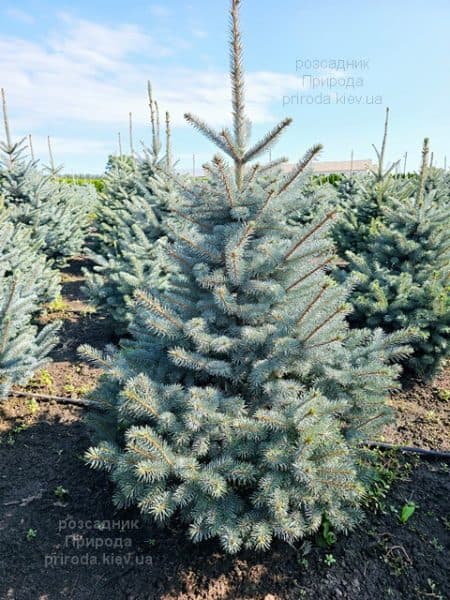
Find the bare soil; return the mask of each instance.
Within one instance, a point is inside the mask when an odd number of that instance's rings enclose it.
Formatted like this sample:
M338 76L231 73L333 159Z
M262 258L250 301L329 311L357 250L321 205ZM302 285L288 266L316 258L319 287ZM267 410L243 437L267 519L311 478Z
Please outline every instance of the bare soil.
M58 599L139 600L268 600L313 599L382 600L448 599L450 595L447 573L450 519L447 500L450 494L449 463L386 456L387 465L393 459L398 476L387 495L376 508L371 506L362 525L330 547L295 548L279 543L268 554L241 553L234 557L226 556L215 542L192 545L177 526L162 530L145 523L136 512L116 512L111 502L113 489L106 476L87 469L81 457L90 444L82 408L50 402L35 403L23 398L13 397L0 406L0 600L54 600ZM27 389L60 396L80 397L94 385L99 372L81 360L75 349L82 342L101 348L112 340L110 323L94 314L80 295L80 259L64 272L64 304L45 318L64 318L62 343L53 354L54 362L36 377ZM398 421L384 435L395 443L448 449L446 394L450 386L448 371L431 386L417 386L392 398ZM401 507L410 499L419 506L406 525L400 522Z
M425 385L417 382L408 389L392 396L390 403L395 413L395 423L389 426L384 433L385 441L401 445L416 446L428 449L450 450L450 367L448 367L431 383Z

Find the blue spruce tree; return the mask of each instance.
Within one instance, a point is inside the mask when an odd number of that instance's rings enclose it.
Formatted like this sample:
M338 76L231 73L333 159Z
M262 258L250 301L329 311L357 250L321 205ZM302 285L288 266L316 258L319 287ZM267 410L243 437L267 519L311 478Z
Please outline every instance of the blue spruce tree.
M409 374L427 379L432 378L444 359L449 355L450 305L448 292L450 245L450 206L442 192L442 186L426 192L427 182L428 141L425 139L421 172L414 193L409 197L392 194L389 204L383 207L380 219L367 235L365 249L358 254L347 251L348 271L341 271L336 274L341 280L349 277L348 272L360 279L349 298L355 308L348 318L353 326L374 328L381 327L388 332L395 332L407 327L415 327L419 333L413 342L414 354L406 359L405 365Z
M41 249L55 265L64 266L68 259L81 251L90 222L89 213L95 209L96 195L94 186L83 186L71 185L61 180L52 162L50 173L44 174L37 169L37 163L25 156L27 148L25 138L17 142L12 142L6 108L5 92L2 88L2 101L6 143L1 143L0 154L0 196L3 206L9 209L10 218L16 222L24 224L31 230L33 239L39 242Z
M37 251L36 244L31 238L31 232L22 225L15 225L7 220L7 216L3 211L0 217L0 400L6 398L13 384L25 384L35 371L48 361L48 354L57 342L56 334L59 324L54 322L39 330L35 322L36 317L42 307L42 299L48 291L46 276L54 274L48 268L44 255Z
M368 237L372 228L381 220L384 206L388 206L392 197L408 199L414 188L414 183L407 180L399 179L394 176L394 169L398 163L394 163L386 168L385 159L389 118L389 109L386 109L386 115L382 143L379 150L373 146L377 156L377 168L366 173L345 178L338 187L340 214L332 230L332 234L338 254L345 260L347 250L358 254L366 249Z
M180 270L170 291L161 294L151 290L138 292L133 334L120 351L103 357L85 347L81 350L104 366L106 372L93 396L106 409L97 422L97 444L86 453L90 466L108 471L116 487L114 502L121 507L137 504L143 514L163 525L176 516L182 520L193 542L216 537L230 554L244 547L266 550L276 537L291 543L319 529L324 515L338 531L349 529L361 516L359 504L372 477L369 456L360 444L390 419L385 397L394 384L399 368L387 362L407 353L405 332L387 336L380 330L349 331L346 321L348 288L332 282L326 272L335 259L327 232L333 217L333 211L304 226L285 224L301 193L296 181L320 150L320 146L311 147L289 174L269 178L271 165L262 166L258 160L277 140L292 120L284 119L259 142L249 146L249 124L245 113L241 39L239 27L239 0L232 0L231 71L233 128L217 131L190 113L185 118L221 150L207 167L208 181L179 185L178 201L164 226L172 242L168 254Z
M85 269L86 283L85 291L91 302L113 320L116 331L120 334L126 333L134 314L130 308L136 290L146 285L162 291L169 285L169 265L164 253L167 237L162 226L167 210L161 195L154 192L161 185L168 185L160 182L157 176L157 169L162 166L171 170L170 147L170 131L168 114L166 118L166 133L167 147L165 156L161 156L159 112L149 84L148 88L152 130L152 144L150 149L145 149L144 157L139 159L136 155L112 157L109 162L104 191L101 195L102 202L97 215L97 228L94 251L88 255L95 265L93 271Z

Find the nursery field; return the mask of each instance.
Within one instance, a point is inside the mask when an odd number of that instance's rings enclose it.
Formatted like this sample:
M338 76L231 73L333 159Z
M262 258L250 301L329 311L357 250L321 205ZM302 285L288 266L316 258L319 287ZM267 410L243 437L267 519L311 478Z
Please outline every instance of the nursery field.
M448 580L450 461L443 458L426 459L393 451L378 454L383 470L377 490L367 503L365 520L355 531L330 546L300 544L293 548L278 542L269 554L246 552L229 558L216 543L206 542L193 547L178 524L162 530L144 522L137 511L117 511L111 502L111 485L106 476L87 470L82 457L91 440L85 421L86 407L14 396L0 406L0 463L2 467L0 486L0 598L23 600L68 598L75 599L94 598L109 600L172 599L257 599L274 600L307 598L360 600L433 598L446 600L450 593ZM111 324L90 306L80 290L83 280L81 269L88 262L80 256L63 271L62 299L44 319L63 319L63 328L59 346L52 353L53 362L33 377L25 392L80 399L93 387L100 371L79 358L75 348L86 341L100 349L114 341ZM391 398L396 411L396 422L384 430L382 439L403 446L450 449L448 401L450 374L448 368L430 385L417 384ZM400 522L401 509L410 500L419 506L405 525ZM123 523L124 529L107 529L112 520ZM86 546L90 539L97 547ZM89 527L97 521L98 529Z
M419 168L411 174L387 159L390 110L385 108L381 144L373 145L378 161L364 172L315 177L312 166L324 147L314 142L295 164L286 166L287 158L271 159L272 148L293 120L285 117L258 141L252 141L246 104L239 0L230 0L231 128L217 130L189 112L184 119L218 149L199 178L179 171L173 150L170 113L162 114L148 81L149 144L135 152L131 112L129 116L129 152L106 156L105 172L97 178L63 178L50 150L50 168L35 160L31 135L14 141L5 90L1 89L4 138L0 145L0 600L123 600L295 600L450 599L448 576L450 465L450 172L433 164L432 143L423 138Z

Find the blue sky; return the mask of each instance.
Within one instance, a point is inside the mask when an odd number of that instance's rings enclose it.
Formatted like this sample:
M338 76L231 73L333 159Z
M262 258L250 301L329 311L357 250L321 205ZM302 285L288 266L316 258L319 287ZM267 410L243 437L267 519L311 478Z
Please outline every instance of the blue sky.
M183 113L191 110L217 127L229 123L228 48L228 0L169 0L161 3L139 0L124 2L78 0L74 3L52 0L2 0L0 7L0 84L7 92L12 130L16 137L32 133L37 156L46 162L46 135L52 136L56 162L65 164L65 172L101 173L109 153L117 150L117 131L121 131L126 146L128 111L133 113L136 145L150 139L145 82L150 78L161 107L172 114L174 152L182 169L189 169L195 152L198 165L207 160L215 149L183 121ZM353 148L355 158L373 158L372 143L380 144L385 106L391 109L388 160L397 160L407 151L409 168L417 167L423 137L429 135L436 165L442 164L447 153L450 166L450 122L449 109L450 83L450 0L282 0L243 0L242 23L245 46L248 110L257 136L285 116L293 116L294 122L272 155L287 155L292 162L310 145L320 141L325 147L321 160L348 159ZM337 72L332 65L322 70L299 68L307 59L325 61L341 60L368 60L368 68ZM331 85L332 78L359 78L359 87L328 86L312 89L310 76L320 77ZM332 97L331 104L317 104L319 95ZM360 97L360 103L349 104L350 95ZM377 103L368 104L365 99L378 97Z

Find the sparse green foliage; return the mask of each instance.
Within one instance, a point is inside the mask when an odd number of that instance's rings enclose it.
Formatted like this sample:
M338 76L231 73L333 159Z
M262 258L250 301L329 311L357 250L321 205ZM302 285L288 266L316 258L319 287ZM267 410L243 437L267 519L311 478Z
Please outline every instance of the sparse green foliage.
M54 495L60 500L66 500L69 496L69 491L61 485L58 485L54 490Z
M406 524L415 512L417 505L412 501L408 501L402 508L401 513L399 518L400 518L401 523Z
M326 565L326 566L330 567L337 562L333 554L329 553L327 554L326 554L324 558L324 562Z
M27 531L26 536L26 540L30 542L36 538L38 533L36 529L32 528L29 528Z

